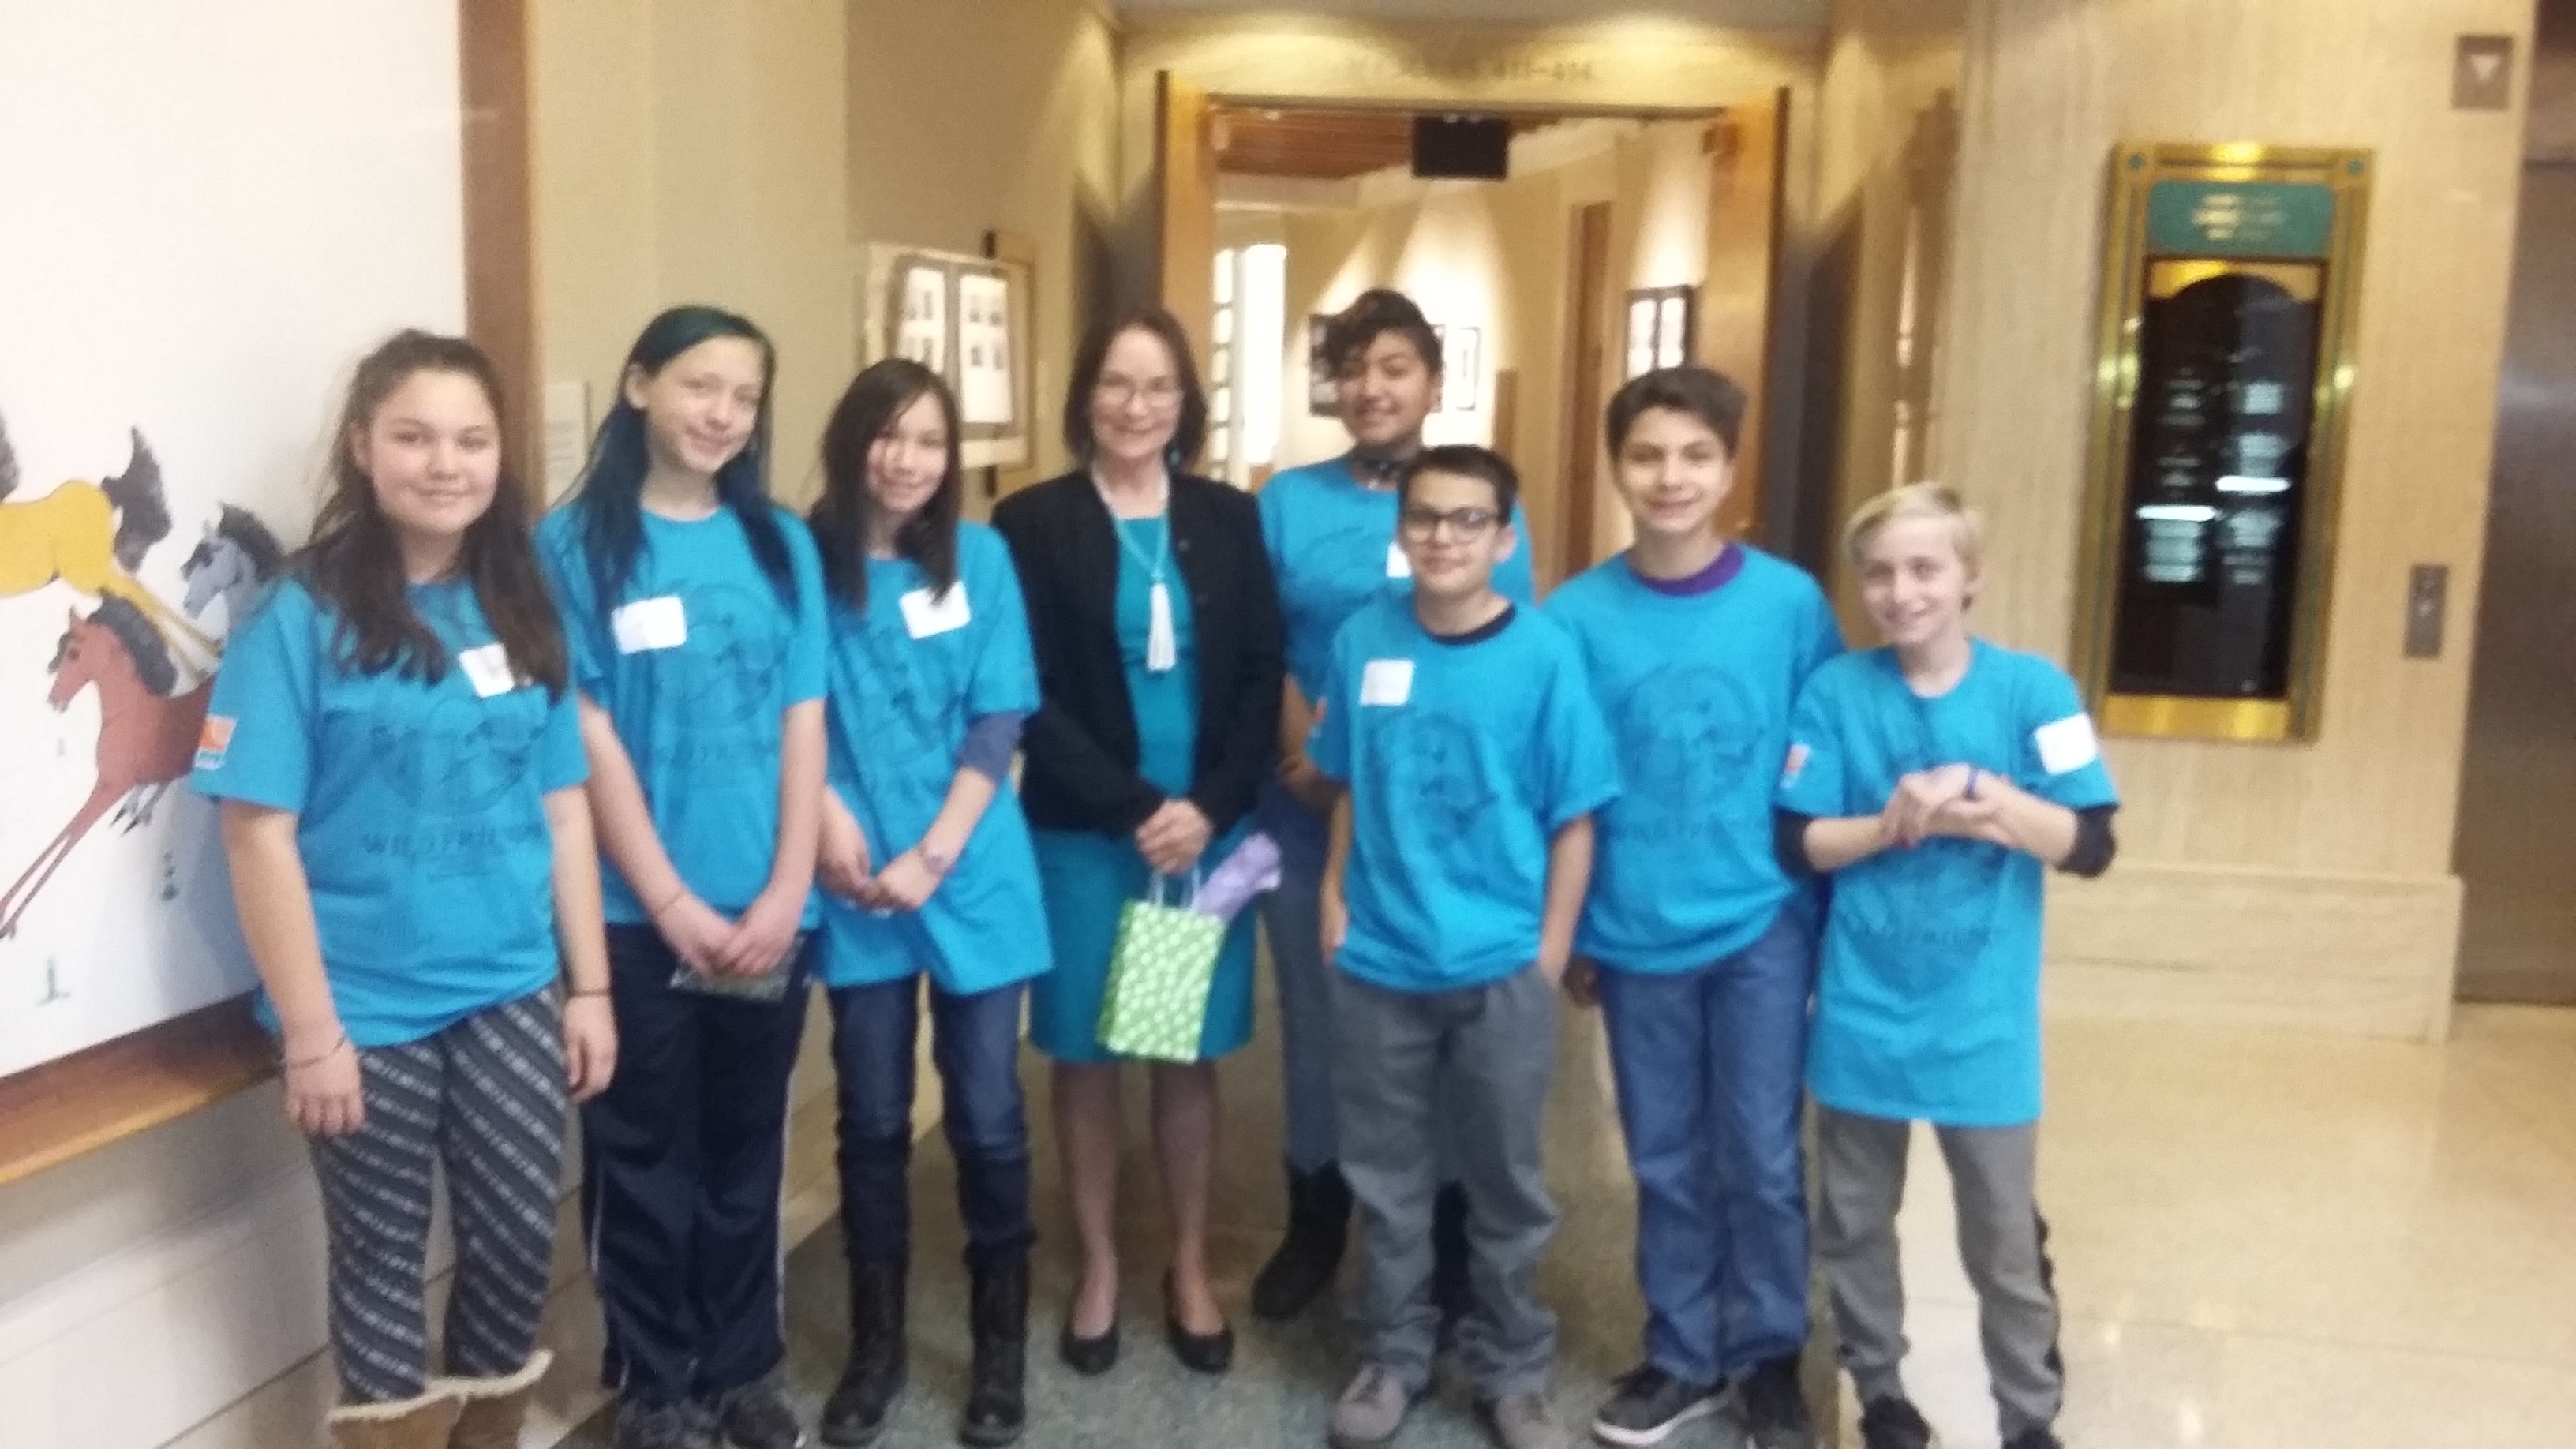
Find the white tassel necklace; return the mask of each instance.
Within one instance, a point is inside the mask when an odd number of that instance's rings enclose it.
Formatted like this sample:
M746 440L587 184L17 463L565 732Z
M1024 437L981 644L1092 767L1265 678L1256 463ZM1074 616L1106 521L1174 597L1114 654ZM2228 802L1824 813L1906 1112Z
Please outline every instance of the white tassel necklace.
M1092 476L1122 550L1145 570L1150 580L1150 620L1146 662L1148 673L1166 673L1177 667L1178 660L1175 622L1167 578L1172 560L1169 474L1164 473L1159 487L1162 525L1158 550L1150 554L1130 537L1096 469Z

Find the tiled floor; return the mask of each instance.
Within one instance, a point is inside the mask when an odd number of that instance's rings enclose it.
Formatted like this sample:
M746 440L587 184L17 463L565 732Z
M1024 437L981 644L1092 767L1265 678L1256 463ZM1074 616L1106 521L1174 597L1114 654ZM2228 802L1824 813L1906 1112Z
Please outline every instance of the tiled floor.
M2576 1433L2576 1013L2470 1009L2440 1049L2142 1023L2054 1022L2042 1192L2055 1234L2072 1390L2063 1429L2073 1449L2566 1449ZM1237 1371L1220 1382L1182 1374L1161 1344L1152 1287L1161 1268L1149 1156L1132 1149L1127 1359L1104 1381L1074 1381L1050 1351L1070 1273L1049 1137L1037 1140L1043 1231L1032 1349L1033 1449L1319 1446L1328 1401L1346 1368L1344 1336L1324 1310L1284 1330L1241 1321ZM1543 1286L1564 1317L1562 1405L1578 1419L1633 1353L1640 1312L1628 1262L1630 1200L1596 1026L1570 1016L1552 1113L1553 1171L1568 1217ZM1905 1224L1914 1352L1909 1383L1951 1449L1994 1445L1970 1298L1950 1247L1946 1181L1928 1137L1920 1142ZM918 1156L915 1381L894 1446L949 1444L967 1354L947 1154L933 1133ZM1217 1207L1224 1291L1239 1305L1278 1222L1275 1061L1265 1043L1227 1067L1228 1133ZM828 1110L817 1104L800 1121L791 1223L825 1228L791 1260L791 1380L809 1409L829 1387L841 1353L838 1249L829 1222ZM576 1287L556 1312L566 1362L550 1387L548 1424L560 1425L594 1406L595 1318ZM1453 1449L1481 1442L1454 1387L1407 1429L1400 1449ZM267 1418L279 1434L192 1437L189 1446L286 1444L291 1414ZM1715 1425L1675 1438L1676 1449L1733 1449L1734 1435ZM563 1442L591 1449L608 1441L592 1423ZM1043 1115L1043 1072L1032 1063L1033 1107Z

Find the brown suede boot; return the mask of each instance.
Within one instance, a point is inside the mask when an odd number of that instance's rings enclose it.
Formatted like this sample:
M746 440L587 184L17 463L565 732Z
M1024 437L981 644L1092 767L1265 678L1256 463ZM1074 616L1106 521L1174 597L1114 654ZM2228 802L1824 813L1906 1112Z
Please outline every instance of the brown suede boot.
M552 1353L539 1349L519 1372L498 1378L453 1378L441 1381L441 1386L457 1396L462 1407L444 1449L518 1449L522 1427L537 1387L551 1365Z
M451 1386L435 1381L426 1393L415 1399L384 1403L342 1406L329 1413L326 1423L336 1449L448 1449L449 1435L458 1420L460 1404Z

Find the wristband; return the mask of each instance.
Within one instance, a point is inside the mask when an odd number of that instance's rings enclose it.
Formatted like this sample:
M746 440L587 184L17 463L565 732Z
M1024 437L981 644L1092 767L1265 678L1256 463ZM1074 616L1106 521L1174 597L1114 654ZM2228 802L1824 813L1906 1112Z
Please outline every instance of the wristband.
M326 1062L334 1057L349 1044L349 1039L343 1030L335 1042L321 1054L301 1061L288 1060L283 1062L284 1069L290 1071L310 1068Z

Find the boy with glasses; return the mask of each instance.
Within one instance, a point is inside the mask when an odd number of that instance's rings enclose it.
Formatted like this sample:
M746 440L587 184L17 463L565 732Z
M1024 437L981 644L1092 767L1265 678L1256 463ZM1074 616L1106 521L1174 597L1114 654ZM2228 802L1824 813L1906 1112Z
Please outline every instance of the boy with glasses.
M1390 1442L1431 1381L1439 1320L1432 1293L1435 1134L1444 1138L1468 1198L1472 1304L1458 1343L1483 1418L1503 1449L1567 1449L1571 1442L1548 1401L1556 1320L1534 1295L1536 1269L1558 1220L1542 1179L1542 1117L1555 1055L1556 1002L1591 870L1591 814L1618 796L1616 757L1575 644L1554 622L1515 606L1493 587L1495 568L1516 549L1517 476L1508 462L1482 447L1426 449L1401 476L1398 538L1414 573L1412 595L1382 598L1356 614L1337 637L1310 753L1319 771L1342 786L1323 891L1323 937L1339 968L1334 977L1335 1081L1344 1170L1367 1225L1365 1262L1351 1312L1365 1362L1335 1407L1330 1442L1338 1449L1370 1449Z

